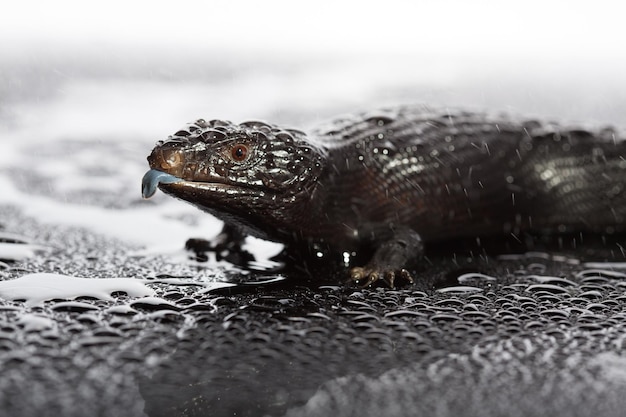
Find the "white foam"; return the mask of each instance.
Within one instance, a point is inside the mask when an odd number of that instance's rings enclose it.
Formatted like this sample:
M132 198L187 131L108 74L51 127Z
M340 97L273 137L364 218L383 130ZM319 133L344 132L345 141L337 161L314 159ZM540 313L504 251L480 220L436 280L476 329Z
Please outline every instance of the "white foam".
M50 248L38 245L0 242L0 259L11 260L16 261L20 261L33 256L38 253L43 252L49 251Z
M124 292L133 297L153 296L156 292L144 285L144 281L131 278L110 278L106 279L88 278L80 278L50 273L35 273L25 275L19 278L0 282L0 297L9 300L25 300L26 306L40 305L45 301L55 299L73 299L80 296L91 297L106 300L113 300L110 294L114 292Z

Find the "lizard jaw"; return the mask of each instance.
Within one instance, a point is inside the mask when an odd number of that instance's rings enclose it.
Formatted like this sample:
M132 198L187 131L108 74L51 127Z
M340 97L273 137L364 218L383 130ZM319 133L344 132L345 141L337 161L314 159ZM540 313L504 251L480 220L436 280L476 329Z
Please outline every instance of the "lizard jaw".
M142 196L144 199L148 199L152 197L156 192L157 187L161 184L170 184L177 183L185 181L184 180L173 175L160 171L154 169L150 169L144 176L142 180Z
M175 195L177 194L176 190L189 190L218 192L234 194L241 193L257 195L261 196L267 194L266 190L257 189L254 187L243 187L236 185L219 182L210 182L192 181L186 180L159 170L151 169L144 176L142 180L142 198L149 199L156 193L157 187L164 191L168 192Z

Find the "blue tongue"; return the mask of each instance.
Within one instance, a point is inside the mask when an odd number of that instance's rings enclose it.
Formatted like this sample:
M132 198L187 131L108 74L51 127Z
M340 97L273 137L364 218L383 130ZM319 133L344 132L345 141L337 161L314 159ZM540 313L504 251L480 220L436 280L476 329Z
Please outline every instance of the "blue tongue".
M183 181L182 179L167 173L153 169L150 169L144 176L142 180L142 195L145 200L151 197L155 194L157 187L160 183L169 184L178 182Z

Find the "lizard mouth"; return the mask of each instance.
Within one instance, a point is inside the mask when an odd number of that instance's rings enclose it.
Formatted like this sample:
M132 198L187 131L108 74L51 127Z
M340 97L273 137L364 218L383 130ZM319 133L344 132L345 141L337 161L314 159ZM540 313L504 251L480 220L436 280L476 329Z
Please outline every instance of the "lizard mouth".
M142 198L149 199L156 193L157 187L164 191L176 194L176 190L180 191L185 190L189 191L193 190L197 193L203 191L222 192L220 193L229 192L233 193L235 192L253 194L265 194L268 190L256 189L259 187L245 187L218 181L190 181L156 169L150 169L144 176L142 180Z
M231 192L247 190L249 194L269 192L256 184L244 183L234 183L225 178L215 175L210 177L206 176L198 176L194 171L196 164L192 162L188 163L185 154L176 147L157 148L153 150L148 159L151 169L146 172L142 180L142 195L144 199L150 199L156 192L157 188L167 193L177 196L185 194L193 194L194 199L202 192Z
M177 183L186 182L186 181L180 178L162 171L154 169L150 169L144 176L142 180L142 196L144 199L148 199L152 197L156 192L157 187L161 184L173 184Z

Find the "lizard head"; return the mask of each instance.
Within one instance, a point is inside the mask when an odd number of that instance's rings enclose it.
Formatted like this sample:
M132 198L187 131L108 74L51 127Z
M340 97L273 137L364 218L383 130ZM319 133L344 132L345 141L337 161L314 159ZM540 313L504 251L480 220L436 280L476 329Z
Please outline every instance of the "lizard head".
M303 132L279 127L256 121L234 124L230 122L218 120L207 121L199 119L165 140L157 142L148 159L151 170L143 177L142 192L145 199L154 194L157 186L166 193L186 201L228 222L245 227L257 236L267 237L268 233L259 229L272 228L274 224L284 224L284 220L276 217L284 216L300 202L308 201L315 188L323 165L324 153L322 149L309 142Z

